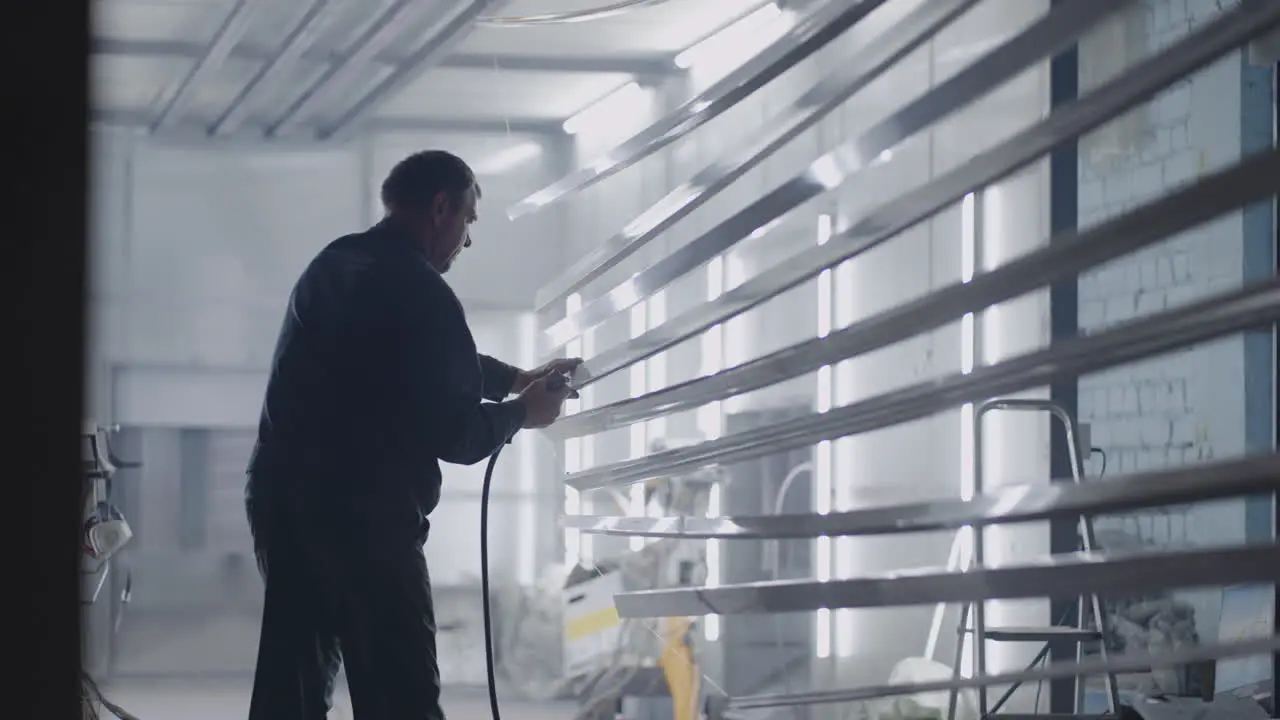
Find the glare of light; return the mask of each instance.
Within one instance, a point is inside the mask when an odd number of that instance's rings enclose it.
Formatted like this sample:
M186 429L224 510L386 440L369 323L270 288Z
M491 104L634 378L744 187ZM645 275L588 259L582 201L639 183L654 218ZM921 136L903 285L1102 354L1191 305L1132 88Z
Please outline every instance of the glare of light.
M831 651L831 623L830 610L825 608L817 610L815 622L815 654L817 658L824 659L830 657Z
M595 101L564 121L562 126L565 133L575 135L597 126L607 126L631 121L638 114L647 110L648 101L647 92L638 83L631 81Z
M960 410L960 495L963 500L971 500L975 492L974 443L974 406L966 403ZM964 197L961 206L961 278L964 283L971 282L974 272L977 232L975 210L976 197L972 192ZM973 371L976 347L974 314L968 313L961 320L961 370L965 375Z
M498 175L509 171L522 164L530 161L540 156L543 150L542 145L535 142L522 142L503 149L481 159L471 166L476 175Z
M782 10L775 2L771 2L721 29L678 54L674 59L674 64L681 69L689 69L712 62L718 65L733 67L740 65L786 34L792 23L792 15Z
M720 541L716 539L707 540L705 552L706 582L707 587L718 587L721 580L721 554ZM721 513L721 485L717 483L711 487L708 496L706 517L711 518L719 517ZM717 641L720 631L720 619L718 615L708 615L704 623L704 636L707 641Z
M832 447L830 441L822 441L815 447L814 498L815 513L826 515L832 510Z
M810 165L809 174L816 181L826 190L830 190L839 186L845 180L845 174L833 153L829 153L820 157Z
M534 498L537 485L537 467L534 443L531 436L526 435L518 440L521 469L519 477L522 498L517 523L517 580L523 585L532 585L536 580L536 553L537 523ZM534 363L537 327L534 313L525 313L520 316L520 362L523 367L532 367Z

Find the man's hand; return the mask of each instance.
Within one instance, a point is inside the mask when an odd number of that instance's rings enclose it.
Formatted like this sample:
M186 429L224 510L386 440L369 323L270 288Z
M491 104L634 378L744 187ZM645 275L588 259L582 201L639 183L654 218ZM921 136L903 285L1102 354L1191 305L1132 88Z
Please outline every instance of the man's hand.
M525 407L525 418L522 428L545 428L552 424L560 415L564 401L573 391L566 386L561 386L557 389L548 388L548 383L551 373L529 383L520 393L517 399Z
M566 375L572 372L583 363L583 358L564 358L552 360L534 370L519 370L510 392L517 394L521 394L533 383L538 380L554 374ZM574 397L570 394L565 397Z

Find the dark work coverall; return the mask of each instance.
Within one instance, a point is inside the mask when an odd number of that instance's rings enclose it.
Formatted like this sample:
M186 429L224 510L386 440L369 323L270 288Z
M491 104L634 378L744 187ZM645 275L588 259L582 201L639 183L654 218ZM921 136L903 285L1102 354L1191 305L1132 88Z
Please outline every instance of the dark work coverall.
M250 720L323 720L328 709L337 670L344 663L356 720L417 720L442 717L433 607L423 547L428 531L428 515L438 502L441 480L438 461L463 464L478 463L511 438L524 422L523 405L500 401L511 389L517 370L478 353L458 299L413 239L385 220L367 231L335 240L310 263L293 290L276 349L254 454L249 464L246 503L260 569L265 581L265 604L250 713Z

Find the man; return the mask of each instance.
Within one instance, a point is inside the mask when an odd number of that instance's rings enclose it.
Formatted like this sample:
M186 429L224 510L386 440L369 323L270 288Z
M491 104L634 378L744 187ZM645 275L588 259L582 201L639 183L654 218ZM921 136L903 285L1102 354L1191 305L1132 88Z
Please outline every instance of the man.
M442 717L430 583L422 550L442 482L438 461L471 465L486 458L522 428L544 427L556 420L568 391L548 388L547 376L572 370L581 360L558 360L530 373L478 354L460 303L442 276L471 242L469 233L480 192L471 169L459 158L439 150L412 155L394 167L381 187L386 218L368 231L337 239L318 254L294 287L277 345L246 489L246 503L260 569L267 585L250 720L321 720L327 715L337 668L344 662L355 714L362 720L417 720Z

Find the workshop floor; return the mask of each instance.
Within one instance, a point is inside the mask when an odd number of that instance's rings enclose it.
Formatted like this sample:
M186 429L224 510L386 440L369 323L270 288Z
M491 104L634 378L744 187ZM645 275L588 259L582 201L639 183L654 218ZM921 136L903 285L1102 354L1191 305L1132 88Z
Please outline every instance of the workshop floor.
M250 684L246 680L127 679L114 682L102 690L109 699L142 720L234 720L247 717ZM491 715L486 694L482 688L446 690L443 701L448 720L489 720ZM505 715L523 720L572 720L575 708L569 703L549 703L508 700L501 705ZM352 716L344 688L340 688L330 720L351 720Z

